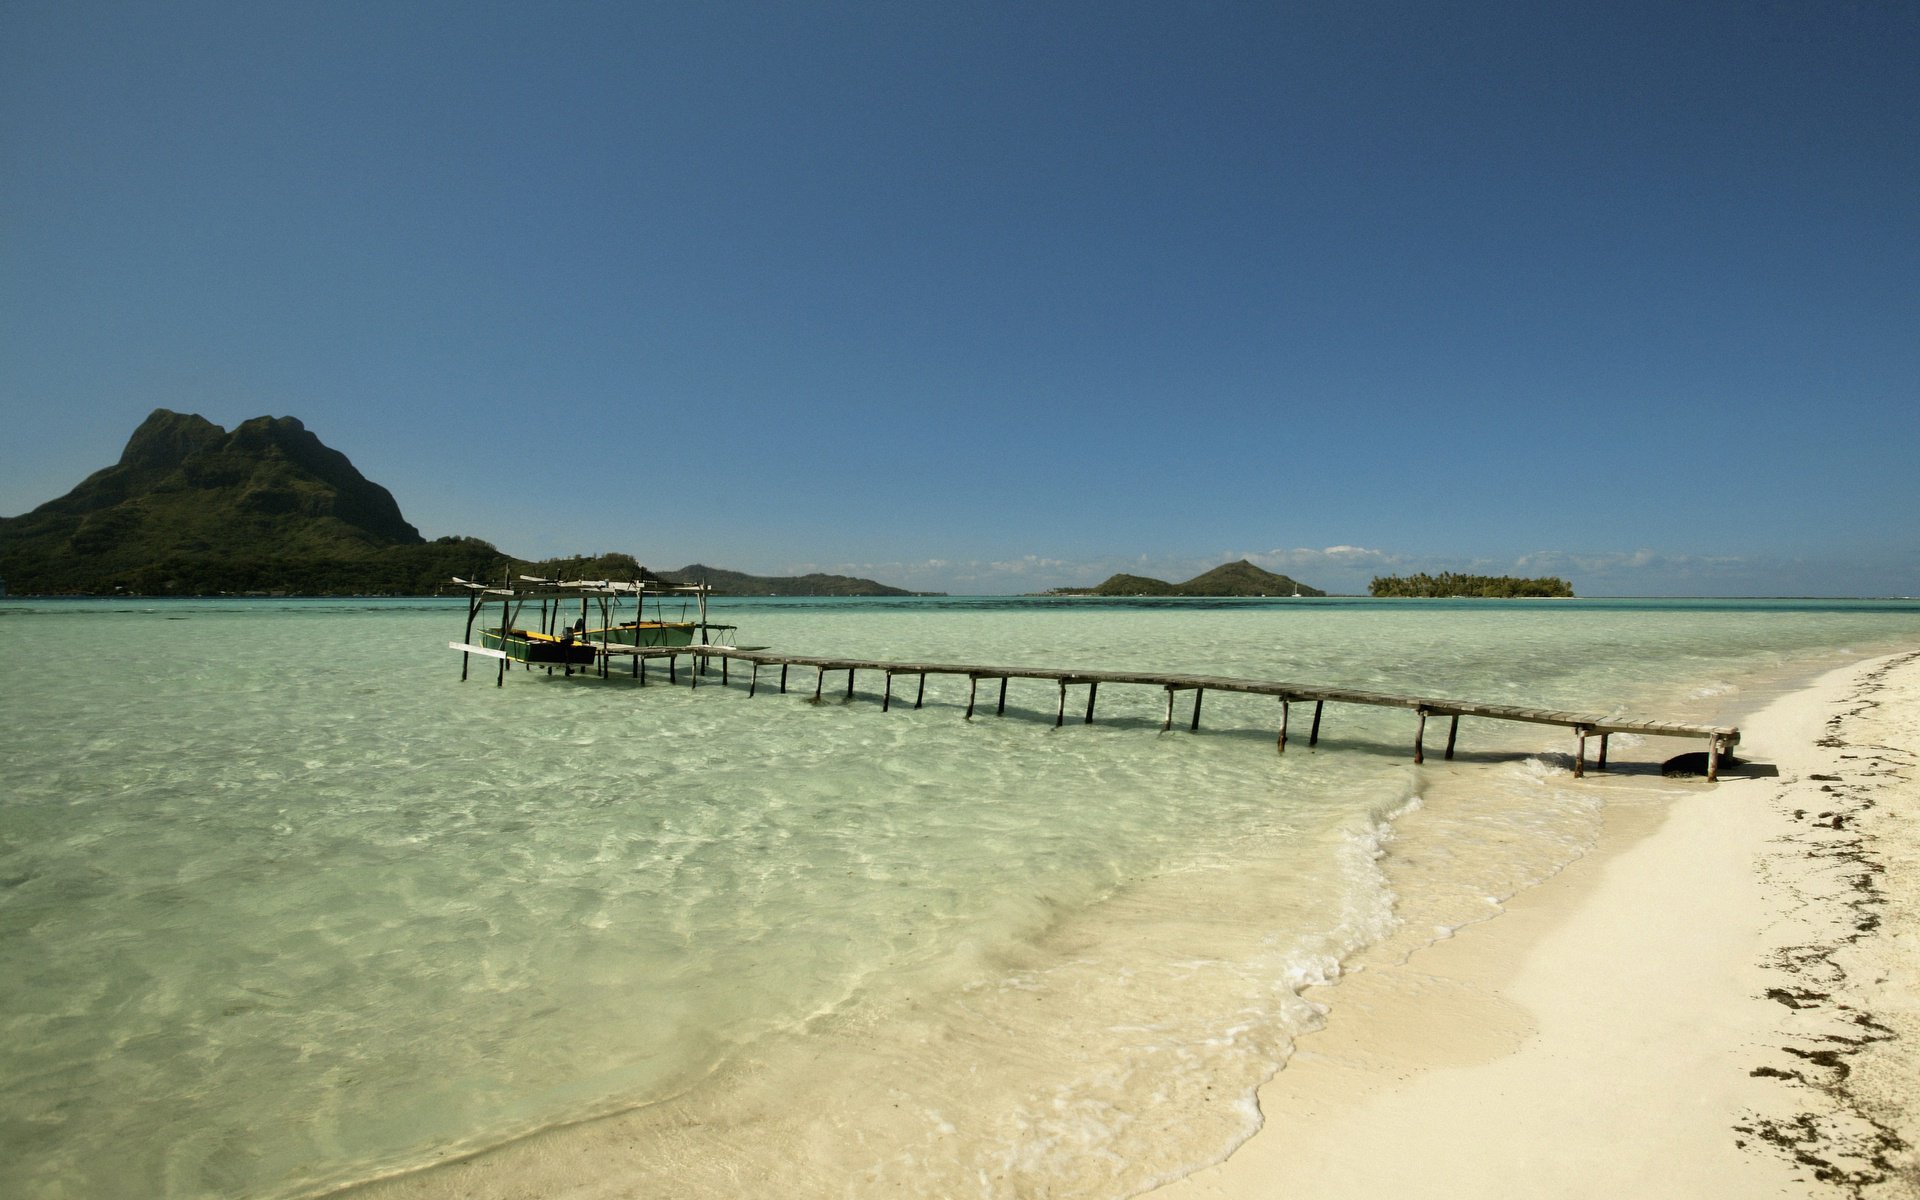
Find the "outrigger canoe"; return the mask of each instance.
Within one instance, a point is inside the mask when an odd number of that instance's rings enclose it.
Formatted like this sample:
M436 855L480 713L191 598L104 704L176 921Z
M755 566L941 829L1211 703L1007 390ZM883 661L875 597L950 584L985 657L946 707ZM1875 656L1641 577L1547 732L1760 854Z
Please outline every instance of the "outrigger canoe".
M570 636L556 637L532 630L508 628L503 636L501 628L481 629L481 645L486 648L505 651L511 660L533 665L592 665L596 658L595 648Z

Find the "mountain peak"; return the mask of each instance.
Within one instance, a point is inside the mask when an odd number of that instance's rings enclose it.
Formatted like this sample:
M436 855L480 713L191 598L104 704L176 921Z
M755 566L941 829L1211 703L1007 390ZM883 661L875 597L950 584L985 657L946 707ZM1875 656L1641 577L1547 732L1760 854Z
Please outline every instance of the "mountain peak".
M157 407L136 429L129 439L119 461L120 466L130 468L166 469L180 466L189 455L215 444L225 436L225 430L197 414L185 414Z
M1159 579L1118 573L1093 589L1060 589L1067 593L1082 592L1098 595L1133 596L1150 595L1204 597L1295 596L1325 596L1324 591L1302 584L1288 576L1269 572L1243 559L1216 567L1180 584L1173 584Z
M230 433L201 415L156 408L134 429L117 464L95 472L66 494L18 518L0 519L0 548L16 576L33 577L33 563L59 563L63 577L111 577L159 561L257 560L264 556L305 556L330 559L356 558L390 547L423 544L419 532L405 520L389 490L365 478L344 454L325 445L296 418L262 416L245 421Z

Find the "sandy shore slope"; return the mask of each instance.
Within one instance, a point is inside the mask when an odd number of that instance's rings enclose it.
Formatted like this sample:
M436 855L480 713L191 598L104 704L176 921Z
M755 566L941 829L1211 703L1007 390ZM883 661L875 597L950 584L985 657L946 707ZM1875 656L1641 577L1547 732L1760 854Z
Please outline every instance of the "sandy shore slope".
M1715 787L1682 783L1658 805L1610 805L1602 846L1551 881L1510 901L1504 915L1415 954L1407 963L1351 975L1330 992L1330 1027L1302 1041L1292 1061L1260 1092L1266 1126L1227 1161L1154 1192L1155 1200L1345 1197L1920 1197L1920 708L1920 652L1871 660L1830 673L1743 722L1743 755L1760 769Z

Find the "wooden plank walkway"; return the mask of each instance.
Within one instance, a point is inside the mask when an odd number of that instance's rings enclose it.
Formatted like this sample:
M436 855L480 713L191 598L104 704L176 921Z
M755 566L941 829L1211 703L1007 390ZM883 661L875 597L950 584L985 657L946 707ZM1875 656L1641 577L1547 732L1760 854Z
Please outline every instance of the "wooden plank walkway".
M1412 761L1423 762L1427 718L1449 718L1445 757L1453 758L1460 717L1566 727L1576 733L1575 776L1585 775L1587 738L1599 737L1597 769L1606 769L1609 737L1617 733L1707 741L1707 779L1717 780L1720 759L1741 740L1738 728L1470 702L1446 698L1407 696L1291 682L1189 674L942 663L897 662L860 658L798 655L719 645L644 647L595 641L603 676L615 657L631 657L633 674L645 683L645 662L667 657L671 681L677 682L679 657L695 659L690 681L697 687L700 671L718 659L725 685L733 662L751 667L750 695L756 692L762 667L780 667L779 690L786 692L790 667L815 669L815 699L821 697L828 672L847 671L846 695L851 699L858 671L885 674L884 710L891 706L895 676L914 676L919 680L913 707L922 706L927 676L964 676L970 680L966 718L973 718L981 680L999 683L996 712L1004 714L1009 679L1052 680L1060 689L1056 726L1065 723L1068 687L1087 687L1084 722L1092 723L1100 684L1151 686L1166 690L1166 716L1161 729L1172 729L1175 695L1186 690L1195 694L1189 728L1198 730L1204 696L1208 690L1275 697L1282 703L1277 748L1284 753L1292 704L1313 704L1308 746L1317 745L1325 706L1330 703L1411 710L1417 718ZM449 643L462 652L498 655L467 643Z

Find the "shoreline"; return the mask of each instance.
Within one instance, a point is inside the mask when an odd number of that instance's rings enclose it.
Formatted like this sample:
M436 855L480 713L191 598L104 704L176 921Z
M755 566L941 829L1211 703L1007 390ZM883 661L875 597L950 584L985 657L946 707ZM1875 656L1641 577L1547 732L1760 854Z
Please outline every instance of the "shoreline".
M1714 786L1676 782L1648 800L1608 803L1600 843L1551 879L1504 902L1501 914L1395 962L1356 971L1315 996L1331 1008L1327 1028L1301 1038L1286 1066L1259 1091L1263 1127L1227 1159L1150 1192L1156 1200L1288 1200L1391 1195L1616 1197L1920 1196L1919 969L1913 964L1920 935L1920 827L1915 824L1914 732L1920 729L1920 652L1907 651L1843 665L1776 697L1742 722L1745 771Z

